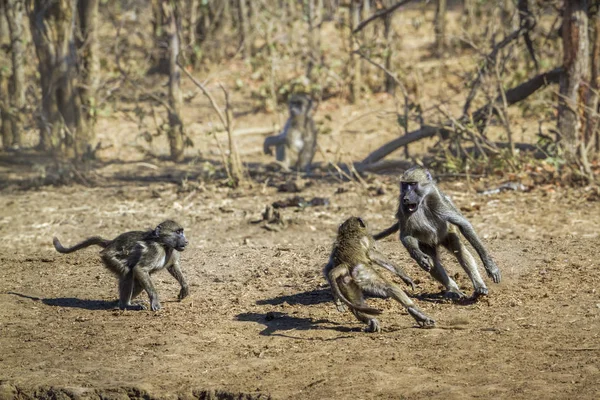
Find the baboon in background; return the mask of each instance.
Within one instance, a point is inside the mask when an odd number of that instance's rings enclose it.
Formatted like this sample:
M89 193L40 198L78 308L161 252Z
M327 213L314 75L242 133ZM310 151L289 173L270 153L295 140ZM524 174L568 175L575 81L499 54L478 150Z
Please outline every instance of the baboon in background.
M272 154L271 147L276 146L276 159L285 170L294 169L292 170L308 172L317 147L317 130L311 114L313 102L309 96L304 94L296 94L291 96L289 103L289 117L281 133L275 136L270 136L265 139L263 147L265 154Z
M330 285L337 309L341 312L345 311L344 305L348 306L357 319L368 324L367 332L380 332L379 321L373 317L382 311L370 307L366 304L363 292L386 297L392 297L403 305L421 327L432 327L436 322L419 310L398 284L390 281L376 271L373 264L379 265L395 273L408 285L414 286L413 281L406 275L402 269L386 260L384 256L374 249L374 240L367 230L365 222L361 218L351 217L341 224L338 230L338 234L328 263L324 268L323 272Z
M177 299L181 300L189 295L188 285L180 267L180 256L179 252L184 250L188 243L181 226L172 220L166 220L158 225L155 229L147 231L132 231L121 234L113 240L104 239L98 236L91 237L73 247L67 248L63 247L56 236L53 240L54 248L61 253L70 253L92 245L97 245L104 248L100 253L104 265L119 278L119 308L124 309L131 306L131 300L145 290L149 297L152 311L158 311L161 307L158 296L151 279L150 275L166 267L170 274L179 282L181 289Z
M396 214L397 222L389 228L373 236L378 240L400 230L400 239L412 257L420 267L427 271L445 287L447 296L453 298L465 297L454 280L450 278L441 263L438 254L438 247L442 245L455 255L459 263L472 281L474 288L474 297L488 294L488 290L479 272L474 258L461 241L458 232L458 229L474 248L482 260L488 275L497 284L501 279L500 271L469 222L459 211L449 198L437 186L428 170L419 166L415 166L405 171L401 179L401 187L398 210Z

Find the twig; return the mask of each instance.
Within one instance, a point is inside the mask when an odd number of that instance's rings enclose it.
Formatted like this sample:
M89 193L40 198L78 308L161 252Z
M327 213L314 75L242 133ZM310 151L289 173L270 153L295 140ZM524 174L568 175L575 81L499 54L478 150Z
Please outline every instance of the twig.
M402 0L386 9L383 10L376 13L370 17L358 24L356 28L351 33L356 34L361 31L364 27L373 21L379 18L382 18L393 12L400 7L411 2L413 0Z

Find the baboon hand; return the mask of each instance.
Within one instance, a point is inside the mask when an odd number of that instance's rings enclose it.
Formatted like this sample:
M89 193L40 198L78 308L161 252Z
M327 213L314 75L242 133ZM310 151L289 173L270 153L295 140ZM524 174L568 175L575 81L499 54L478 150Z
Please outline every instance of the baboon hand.
M188 286L183 286L180 291L178 295L178 300L180 301L187 297L189 294L189 290Z
M500 283L501 279L501 273L499 269L496 265L494 261L490 260L488 260L485 264L484 266L488 275L493 281L495 283Z
M263 150L264 154L268 155L272 155L273 153L270 146L266 145L264 145Z
M343 303L339 302L341 303L336 303L336 308L338 312L343 313L347 311L347 307Z
M417 260L418 263L420 267L424 269L425 271L430 272L433 267L434 267L434 263L431 257L423 253L422 253Z

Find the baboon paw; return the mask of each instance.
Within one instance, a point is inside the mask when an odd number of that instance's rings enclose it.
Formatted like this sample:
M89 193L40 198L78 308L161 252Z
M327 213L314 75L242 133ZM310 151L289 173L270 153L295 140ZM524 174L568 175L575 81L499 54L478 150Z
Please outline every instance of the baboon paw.
M457 291L445 291L444 293L443 291L443 296L448 299L454 301L458 301L467 297L463 292Z
M151 310L153 311L157 311L161 309L161 306L159 302L157 300L156 302L152 302L151 305Z
M373 319L369 321L368 327L365 328L365 331L369 333L380 333L381 331L381 329L377 320Z
M183 299L189 295L189 288L187 287L182 287L179 293L178 298L179 301L183 300Z
M435 327L436 321L430 318L425 319L427 320L421 321L417 321L417 322L421 328L425 328L426 329Z
M486 287L476 287L472 297L475 299L481 296L487 296L488 294L488 288Z
M488 270L487 273L494 283L500 283L501 279L501 273L499 269L497 268L494 270Z
M336 307L337 311L341 313L343 313L347 311L347 307L343 304L337 304Z

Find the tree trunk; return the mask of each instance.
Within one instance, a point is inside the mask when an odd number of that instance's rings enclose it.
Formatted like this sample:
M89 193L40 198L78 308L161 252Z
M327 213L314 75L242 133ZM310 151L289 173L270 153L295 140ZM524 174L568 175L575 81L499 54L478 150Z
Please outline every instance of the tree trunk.
M187 42L188 52L192 66L195 66L199 60L198 60L196 48L196 34L197 28L199 21L198 16L199 0L189 0L188 7L188 21Z
M32 35L39 61L38 66L42 89L42 115L40 121L40 145L42 149L57 151L68 157L81 158L89 145L87 141L87 126L82 109L79 85L75 82L78 72L77 58L73 34L74 19L76 10L74 2L70 0L34 0L30 20Z
M169 127L168 135L171 159L174 161L179 162L184 159L184 127L180 115L180 111L183 100L180 86L181 72L177 62L180 50L179 34L180 18L180 14L176 4L169 0L165 0L166 22L166 31L169 48L169 106L170 108L168 113Z
M98 10L99 0L78 1L79 35L78 51L81 56L80 67L80 74L81 80L80 93L89 129L77 136L80 146L92 142L95 137L95 133L94 129L96 120L97 110L97 103L96 99L98 87L99 57L99 46L97 37L98 19ZM83 147L78 150L81 151L85 150Z
M572 0L566 2L563 20L563 67L564 71L560 81L558 108L558 122L557 126L562 135L562 142L567 162L575 162L578 158L578 152L583 136L584 121L579 111L584 109L587 96L587 83L589 79L588 25L587 10L587 0Z
M308 40L308 61L306 74L307 78L311 79L314 66L320 63L320 29L315 26L316 16L314 0L307 0L306 9L306 15L309 27Z
M360 22L360 4L359 0L351 0L350 7L350 14L349 16L350 20L349 45L351 61L352 80L351 89L351 102L356 103L360 97L362 84L361 67L361 60L359 55L353 53L357 46L354 42L354 36L352 32Z
M12 73L10 85L10 99L11 109L10 122L12 130L12 147L22 147L23 115L25 103L25 85L24 58L25 46L23 42L24 38L23 20L24 8L24 0L4 0L5 10L10 32L11 44L11 51Z
M13 139L11 122L10 117L10 105L8 104L8 100L10 97L8 89L8 79L4 74L0 73L0 109L1 127L2 144L4 149L8 149L12 145Z
M593 27L593 47L591 63L591 89L588 95L586 111L589 116L587 120L585 139L588 145L593 142L595 151L600 152L600 142L599 138L600 132L599 126L600 120L598 113L600 82L600 10L598 10L594 16Z
M9 30L6 12L6 8L5 1L0 1L0 45L6 44L10 42Z
M436 9L434 25L435 39L435 43L436 53L439 55L443 54L447 46L446 29L446 24L447 0L438 0Z
M384 18L384 34L386 46L385 54L384 59L384 64L385 68L389 71L393 71L392 58L393 54L392 39L392 13L388 13ZM396 84L393 78L387 74L385 74L385 91L389 94L394 94ZM391 0L385 0L384 4L386 9L391 6Z
M239 23L240 45L242 49L242 53L245 60L249 60L251 56L251 45L249 37L248 11L247 7L246 0L238 0Z

